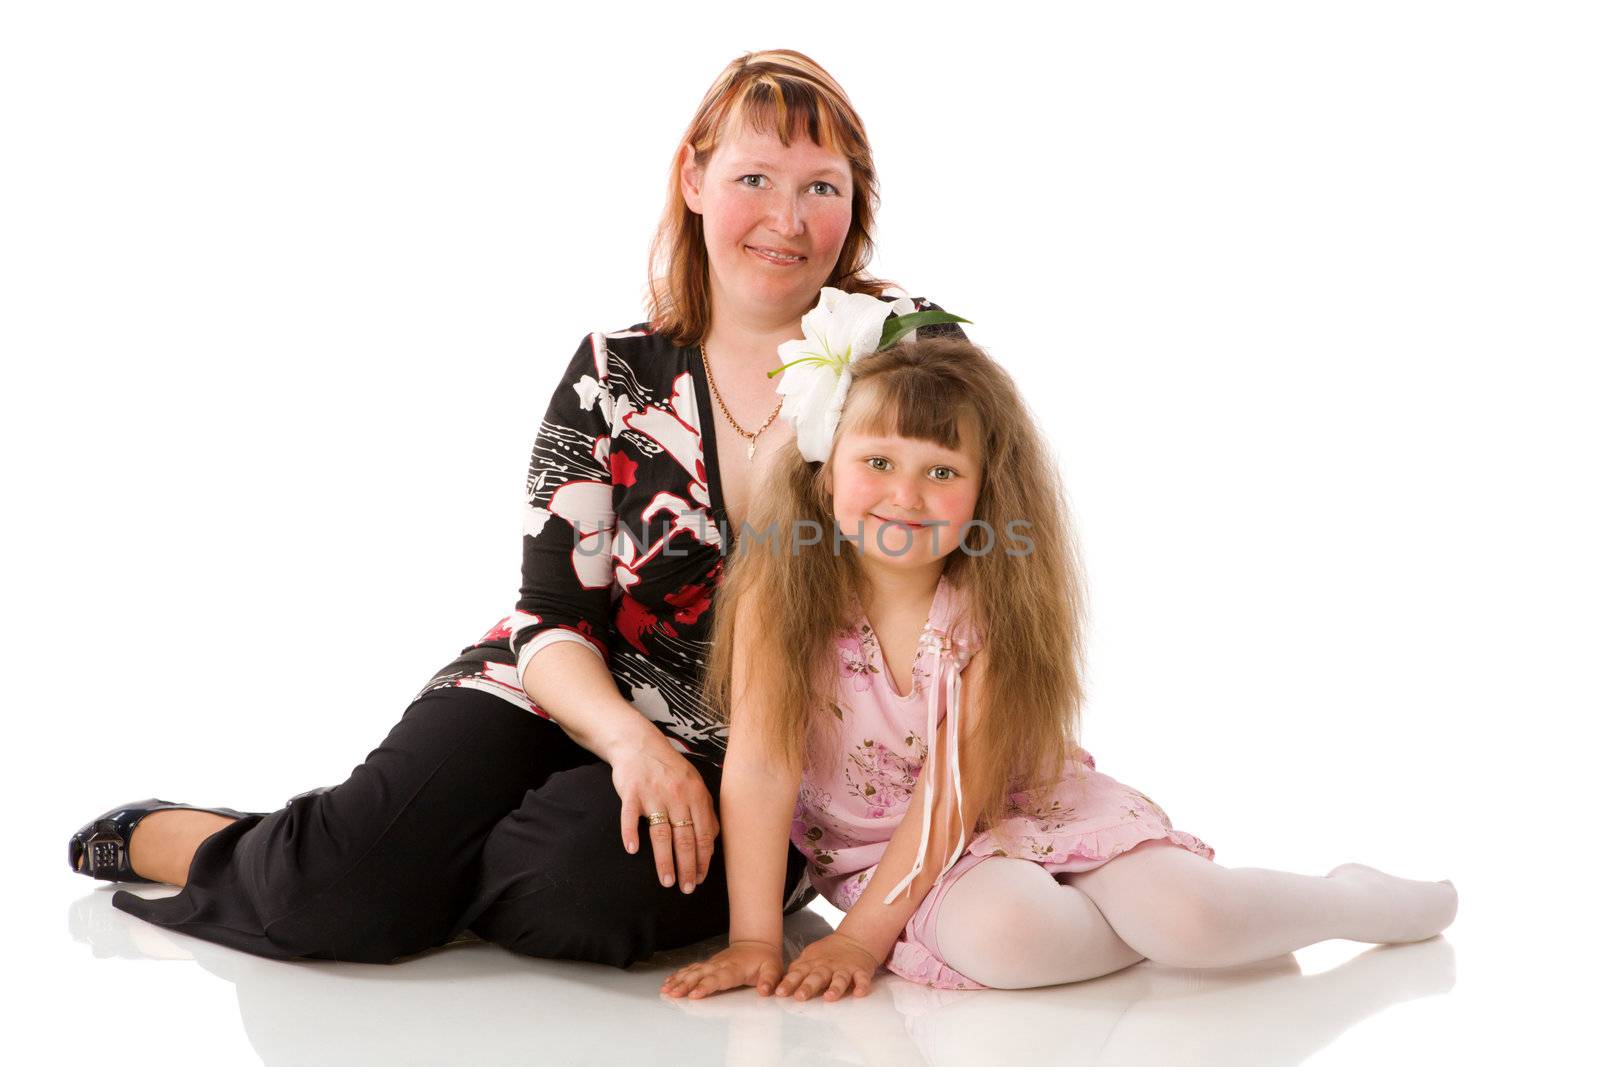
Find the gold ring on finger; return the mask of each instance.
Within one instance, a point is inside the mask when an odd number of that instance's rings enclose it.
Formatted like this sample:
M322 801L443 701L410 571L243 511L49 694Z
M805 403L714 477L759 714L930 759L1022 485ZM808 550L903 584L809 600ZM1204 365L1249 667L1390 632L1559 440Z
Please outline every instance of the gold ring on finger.
M694 822L692 818L679 820L672 820L670 825L674 827L692 826Z
M646 815L647 822L652 826L668 822L670 816L665 812L653 812Z

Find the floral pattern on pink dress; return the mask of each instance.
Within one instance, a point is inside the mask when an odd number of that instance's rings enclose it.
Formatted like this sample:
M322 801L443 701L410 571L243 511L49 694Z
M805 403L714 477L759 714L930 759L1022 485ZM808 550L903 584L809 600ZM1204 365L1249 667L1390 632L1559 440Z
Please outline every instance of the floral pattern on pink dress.
M839 680L836 704L841 720L842 757L830 774L809 766L804 771L790 838L808 859L808 880L836 907L847 912L859 901L908 805L928 755L927 720L931 688L938 696L937 723L950 711L944 684L950 671L960 672L982 641L967 622L960 588L941 576L913 661L910 692L902 696L893 690L877 639L864 615L838 635ZM937 910L950 886L980 861L996 855L1036 861L1061 882L1066 874L1093 869L1146 840L1164 839L1211 860L1215 852L1196 836L1175 829L1166 812L1147 795L1097 771L1092 754L1079 748L1081 779L1070 764L1053 785L1012 794L1006 815L993 826L978 829L962 855L919 905L885 964L893 973L940 989L974 989L983 985L951 968L939 954L935 935ZM891 888L887 881L873 888L881 899Z

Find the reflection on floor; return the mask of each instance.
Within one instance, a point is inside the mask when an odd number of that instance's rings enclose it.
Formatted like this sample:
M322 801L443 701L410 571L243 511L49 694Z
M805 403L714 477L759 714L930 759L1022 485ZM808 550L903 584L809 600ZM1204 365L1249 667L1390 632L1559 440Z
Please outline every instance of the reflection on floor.
M232 985L248 1044L264 1064L524 1063L867 1064L1225 1064L1299 1064L1388 1007L1453 989L1455 956L1447 939L1380 948L1333 941L1299 953L1330 951L1349 956L1320 973L1304 974L1295 955L1228 970L1182 970L1145 962L1093 981L1027 991L936 991L882 972L869 997L833 1003L759 997L748 988L697 1002L664 998L656 992L666 972L715 950L716 940L659 955L626 971L602 966L530 959L481 942L456 943L390 966L264 960L146 924L110 907L109 886L74 898L67 917L71 936L100 958L186 962ZM790 955L831 928L825 905L789 916L785 929ZM139 886L140 892L158 896L170 890Z

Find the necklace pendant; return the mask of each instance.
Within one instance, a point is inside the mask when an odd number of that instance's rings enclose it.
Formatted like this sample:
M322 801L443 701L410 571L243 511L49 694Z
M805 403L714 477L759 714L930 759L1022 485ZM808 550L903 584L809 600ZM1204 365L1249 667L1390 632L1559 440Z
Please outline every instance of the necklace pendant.
M751 439L747 447L747 460L753 459L753 456L755 448L755 443L754 439Z

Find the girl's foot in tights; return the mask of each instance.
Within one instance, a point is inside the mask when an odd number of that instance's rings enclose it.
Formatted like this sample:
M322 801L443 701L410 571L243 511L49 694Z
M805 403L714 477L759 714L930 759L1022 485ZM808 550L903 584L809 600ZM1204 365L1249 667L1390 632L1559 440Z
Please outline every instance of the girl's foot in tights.
M1375 943L1413 942L1433 937L1452 923L1457 911L1457 892L1452 881L1422 881L1400 878L1360 863L1347 863L1333 868L1326 877L1358 887L1369 895L1370 902L1362 928L1345 935L1351 940Z

